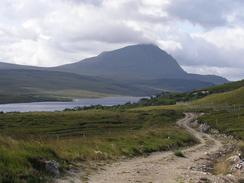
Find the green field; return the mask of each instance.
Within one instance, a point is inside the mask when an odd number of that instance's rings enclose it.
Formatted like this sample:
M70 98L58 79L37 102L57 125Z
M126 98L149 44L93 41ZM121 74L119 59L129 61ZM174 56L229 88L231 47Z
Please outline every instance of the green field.
M244 84L243 79L242 81L231 83L224 85L219 86L212 88L215 92L215 93L219 92L224 91L223 93L213 94L201 99L194 101L189 105L194 108L208 108L206 114L198 119L202 122L204 122L226 134L232 135L236 138L241 140L240 143L240 149L244 155Z
M81 162L85 164L90 161L113 160L123 156L131 157L157 151L173 149L195 143L195 139L185 131L177 126L175 123L177 119L182 118L184 111L204 111L206 114L200 118L200 121L205 122L224 133L232 135L240 139L242 143L244 139L244 89L242 81L223 85L208 90L213 90L207 96L203 96L200 90L196 94L192 93L178 94L170 94L149 100L145 100L138 104L134 105L129 104L121 106L82 110L59 112L23 113L0 113L0 182L44 182L43 176L48 178L47 172L37 168L33 160L40 158L58 161L61 165L61 170L65 170L70 163ZM179 102L174 105L160 105L163 104L169 104ZM244 145L241 145L242 150L244 153Z
M227 83L222 85L214 86L212 87L194 91L182 93L176 93L164 92L159 95L155 97L152 97L148 99L143 99L138 103L133 106L134 107L143 107L143 108L147 106L163 106L163 108L178 109L178 108L182 109L183 106L184 110L186 108L190 108L200 106L201 108L209 106L223 105L228 104L228 105L235 104L243 104L244 98L242 94L244 91L244 80L239 81Z
M190 101L185 102L183 98L185 98L183 96L189 96L189 94L187 93L176 96L181 96L183 97L176 100L180 100L178 104L168 105L159 105L160 101L164 101L167 100L168 96L164 97L154 98L147 101L147 104L152 104L148 106L142 105L138 105L131 109L132 110L144 111L153 110L159 110L168 109L182 111L203 111L208 110L206 111L217 110L225 110L234 108L243 107L244 105L244 86L240 87L238 84L239 88L238 89L234 89L234 90L221 93L213 93L199 99L193 99ZM224 90L222 84L220 88ZM231 85L229 83L228 87L233 85ZM171 95L172 97L175 95Z
M244 139L244 84L243 80L241 81L227 84L209 88L210 94L202 98L194 100L190 102L171 105L151 106L147 106L137 107L130 110L133 111L145 111L165 110L188 111L197 111L195 112L202 111L206 113L206 114L200 118L200 121L205 122L224 133L232 135L239 139L243 141ZM243 152L244 154L244 145L242 145ZM153 103L157 99L153 99ZM189 94L185 94L186 97Z
M208 113L201 117L199 118L200 122L209 124L212 127L219 130L222 134L223 133L234 136L235 138L240 139L240 144L239 146L242 153L243 155L244 153L244 109L242 108L232 108L232 109L217 111L212 111Z
M244 86L244 80L240 80L240 81L225 83L227 84L219 85L207 88L206 90L207 90L211 93L221 93L235 90L236 89L240 88Z
M244 140L244 109L240 109L236 108L235 110L234 108L231 110L229 110L212 112L201 117L199 121L206 122L215 128L220 130L220 131L234 136L237 138Z
M192 105L207 106L216 106L233 105L244 105L244 87L241 87L241 88L233 90L233 91L226 92L217 94L213 94L198 100L192 102Z
M51 160L53 159L60 162L64 169L67 163L79 161L97 161L105 159L115 159L122 156L134 156L155 151L172 149L191 144L195 142L194 138L183 130L177 127L175 123L176 120L183 117L182 113L169 110L141 112L135 111L117 110L108 109L106 110L91 110L72 112L34 113L14 113L0 114L0 131L1 135L0 142L0 176L2 179L18 181L39 179L45 172L33 168L32 160L39 157Z

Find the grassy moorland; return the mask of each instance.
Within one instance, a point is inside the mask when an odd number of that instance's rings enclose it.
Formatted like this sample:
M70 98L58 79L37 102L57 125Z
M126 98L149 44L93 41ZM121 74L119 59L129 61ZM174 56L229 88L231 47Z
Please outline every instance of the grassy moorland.
M193 101L191 105L208 106L219 106L236 105L244 105L244 87L243 87L236 89L232 91L217 94L213 94L198 100L194 101Z
M244 153L244 109L242 108L233 107L232 109L215 111L212 111L206 114L198 119L203 123L207 123L214 128L219 130L223 133L234 136L235 138L240 139L240 149L243 155Z
M145 100L138 104L132 106L131 104L109 108L91 109L73 111L55 112L27 113L10 113L0 114L0 182L44 182L43 177L48 177L44 170L36 168L34 160L40 158L58 161L61 165L61 170L66 168L67 164L78 161L96 161L110 159L114 159L124 156L130 157L161 150L177 149L177 147L191 144L195 142L193 137L181 129L176 126L175 121L183 116L182 111L200 111L204 110L207 113L199 119L207 123L225 133L233 135L242 140L244 139L244 112L243 108L244 100L244 90L242 82L238 82L219 86L215 88L205 96L206 92L199 91L189 94L169 94L148 100ZM175 105L161 105L164 104L173 104L177 102ZM244 145L241 145L242 151L244 151Z
M148 105L138 105L130 110L137 110L141 111L142 110L146 111L151 110L161 110L166 109L182 111L200 111L205 110L209 111L219 109L217 110L224 109L229 109L241 107L244 105L244 82L236 82L218 86L214 88L210 88L211 92L205 96L199 94L195 94L198 96L192 97L195 96L191 93L175 94L165 96L161 96L154 98L143 101ZM166 101L170 98L175 101L172 102L173 105L169 105ZM221 93L217 93L221 91L225 91ZM162 104L165 103L165 105Z
M167 150L194 143L194 138L183 130L177 127L175 123L176 120L183 117L182 113L170 110L140 112L114 109L108 109L104 110L90 110L70 112L36 113L12 113L0 114L0 131L1 135L0 140L0 182L36 182L40 181L40 177L45 177L46 173L39 169L35 169L34 159L39 157L49 160L56 160L65 168L67 162L95 160L114 159L123 156L133 156L160 150Z
M207 88L206 90L207 90L211 93L221 93L235 90L244 86L244 80L240 80L240 81L225 83L227 84L219 85Z
M222 85L219 85L199 90L191 91L193 92L178 93L164 92L155 97L152 97L148 99L143 99L138 103L133 106L135 107L156 106L167 106L170 108L176 104L181 104L175 106L182 106L182 103L186 104L192 104L187 106L185 104L184 107L190 107L195 104L198 105L198 104L202 106L204 104L215 104L212 102L218 103L223 106L223 103L230 103L231 99L231 97L235 99L232 103L235 104L241 101L234 97L239 95L239 93L243 92L244 83L244 79L240 81L227 83ZM232 96L227 93L229 92L233 92ZM219 94L221 94L221 98ZM215 96L217 96L216 100ZM224 97L228 97L227 99ZM212 97L207 97L210 96ZM198 100L201 99L203 100Z
M244 87L240 87L242 88L235 89L231 91L226 92L217 94L213 94L204 98L194 101L193 104L195 106L202 107L200 106L206 107L206 106L211 109L205 115L200 118L200 121L208 123L208 124L224 133L231 135L241 140L241 143L240 148L244 155ZM223 89L223 87L219 87L219 88Z
M206 113L204 116L200 117L200 121L205 122L224 133L232 135L239 139L243 142L244 138L244 84L243 79L242 81L230 83L223 85L218 86L209 88L210 94L206 96L199 99L196 99L190 102L177 104L173 105L164 105L158 106L138 107L130 110L133 111L147 111L164 110L189 111L203 111ZM244 143L241 143L241 148L244 154Z
M200 119L202 122L206 122L215 128L216 128L225 133L228 134L235 136L237 138L244 140L244 109L232 109L234 110L216 111L212 112L205 115L200 118Z

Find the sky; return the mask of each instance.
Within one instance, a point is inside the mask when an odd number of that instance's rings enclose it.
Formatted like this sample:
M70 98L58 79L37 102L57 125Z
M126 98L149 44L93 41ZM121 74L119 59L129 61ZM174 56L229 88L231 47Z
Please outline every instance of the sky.
M171 54L186 71L194 73L207 74L214 74L223 76L231 80L244 79L244 0L1 0L0 13L0 62L4 62L28 65L43 66L54 66L69 63L76 62L90 56L94 56L102 52L117 49L128 45L144 43L152 43Z

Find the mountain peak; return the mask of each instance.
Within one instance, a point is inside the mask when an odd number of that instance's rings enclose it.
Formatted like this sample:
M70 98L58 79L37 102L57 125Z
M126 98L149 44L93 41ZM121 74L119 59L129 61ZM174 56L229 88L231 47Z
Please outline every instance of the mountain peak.
M129 79L146 79L165 78L172 77L170 78L179 77L187 73L178 65L175 59L157 46L153 44L138 44L136 45L132 45L111 51L104 52L96 57L85 59L77 63L67 65L59 67L59 69L64 70L69 70L76 73L81 74L96 76L111 77Z
M183 79L190 80L195 79L199 81L206 81L216 79L216 77L202 76L195 75L191 75L184 71L173 57L166 52L160 49L157 45L153 44L135 44L111 51L104 52L96 57L88 58L76 63L61 66L56 68L57 70L62 71L85 75L102 77L105 78L116 80L116 79L129 81L132 80L141 80L168 79ZM225 81L224 79L217 77L217 81L221 83Z
M160 49L156 44L150 43L144 43L140 44L130 45L126 47L123 48L134 48L132 47L143 48L141 49L146 48L156 49L154 48Z
M124 51L128 51L128 50L132 52L135 52L136 50L139 51L151 50L151 51L153 50L164 51L160 49L157 45L153 44L145 44L147 43L143 44L129 45L128 46L117 49L110 51L105 51L100 54L99 53L99 57L101 55L103 55L116 52Z

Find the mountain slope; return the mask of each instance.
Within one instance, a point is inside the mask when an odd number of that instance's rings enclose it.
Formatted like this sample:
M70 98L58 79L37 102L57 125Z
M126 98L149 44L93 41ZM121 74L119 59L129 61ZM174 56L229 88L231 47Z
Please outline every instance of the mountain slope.
M212 75L205 76L194 74L188 74L182 69L174 58L158 47L154 45L148 44L141 45L135 45L108 52L104 52L96 57L88 58L76 63L60 66L52 69L67 72L69 72L86 75L97 76L108 78L111 78L119 80L141 80L164 79L179 79L196 80L216 84L221 84L227 82L227 80L221 77L217 76L210 76Z
M0 71L3 70L9 70L16 69L14 70L19 69L26 69L24 70L31 69L35 69L39 70L44 69L44 68L32 66L25 65L21 65L8 63L0 62Z
M86 59L77 63L64 65L59 67L47 68L1 63L0 64L0 94L6 98L6 94L10 95L29 95L38 95L42 96L47 94L74 97L88 97L94 94L99 96L104 95L120 95L143 96L149 96L157 94L163 91L178 91L176 92L189 91L208 87L227 82L227 80L221 77L208 75L204 76L195 74L189 74L182 69L174 58L158 47L154 45L134 45L112 51L103 53L95 57Z
M170 55L153 45L137 45L135 46L129 46L124 48L109 52L105 52L101 54L96 57L86 59L82 61L72 64L65 65L55 68L59 70L72 72L80 74L93 75L101 76L106 77L114 77L120 79L144 79L167 78L174 78L175 76L179 77L184 76L185 72Z
M206 89L211 93L219 93L231 91L239 88L244 87L244 80L240 80L240 81L231 82L223 84L224 85L219 85L208 88Z
M2 70L0 73L0 83L1 87L0 92L15 92L16 89L18 89L18 92L22 92L33 91L34 89L49 90L54 91L58 90L73 89L80 89L84 90L109 93L113 94L118 93L116 94L121 94L126 93L133 94L133 87L131 88L127 87L122 84L113 83L113 81L108 81L102 78L87 76L83 76L71 73L67 73L55 71L30 70L29 70Z
M154 82L157 80L140 83L128 82L121 81L119 84L117 81L109 80L102 78L90 76L84 76L76 74L56 71L30 70L17 69L15 70L0 70L0 103L14 102L14 99L23 102L28 101L28 98L32 98L31 101L36 101L35 98L36 98L38 102L38 97L44 100L45 98L49 99L54 96L61 97L96 97L110 95L120 95L143 96L149 96L156 93L160 92L163 87L166 90L173 90L177 89L178 91L185 90L191 88L196 88L200 87L199 82L195 82L185 83L185 87L181 86L177 86L183 81L176 79L161 80ZM205 83L201 85L208 85Z
M219 105L230 105L234 104L239 105L243 105L244 103L244 85L243 87L236 89L232 91L222 93L214 94L208 96L201 99L197 100L191 103L194 105L198 105L202 106L207 105L214 105L212 106Z

